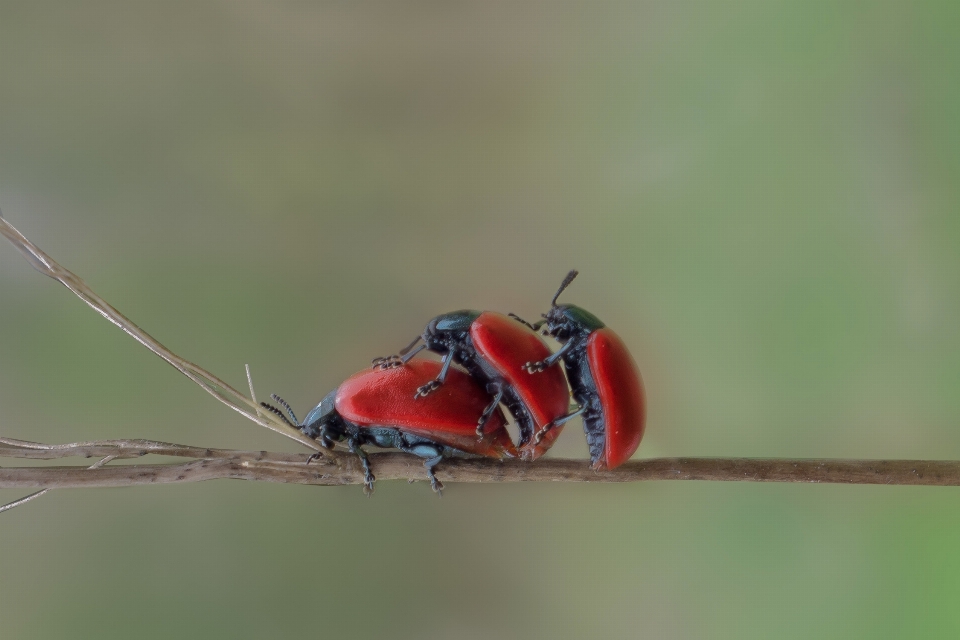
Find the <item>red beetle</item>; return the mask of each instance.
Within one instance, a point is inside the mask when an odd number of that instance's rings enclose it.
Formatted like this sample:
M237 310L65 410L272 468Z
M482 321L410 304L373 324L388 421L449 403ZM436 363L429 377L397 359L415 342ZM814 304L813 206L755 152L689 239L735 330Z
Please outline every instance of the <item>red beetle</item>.
M575 305L556 305L557 298L577 275L578 271L570 271L553 298L551 310L533 328L547 325L545 332L562 343L561 348L549 357L525 363L524 368L530 373L544 373L552 370L559 359L563 359L575 400L580 404L580 409L563 420L582 413L593 469L613 469L629 459L638 447L644 433L646 404L643 383L639 370L623 341L591 313Z
M449 384L449 377L456 369L450 369L452 361L462 365L474 378L482 383L493 397L475 425L478 435L502 401L516 420L520 433L520 456L526 460L535 460L550 448L562 429L562 418L567 414L570 405L569 390L561 367L551 368L541 376L532 377L522 373L525 362L547 358L552 353L546 344L528 324L521 320L490 311L461 310L438 316L430 321L422 334L396 356L374 359L375 368L400 367L425 348L443 355L442 366L437 377L415 390L418 398L426 397ZM420 340L424 342L416 349L412 349Z
M443 487L433 471L444 455L461 452L495 458L516 457L518 453L505 427L506 420L501 410L492 411L479 438L476 431L477 422L490 402L490 397L481 385L461 371L450 371L442 390L423 399L414 398L418 389L438 376L442 365L434 361L420 360L400 368L364 370L350 377L321 401L300 424L286 402L276 396L270 396L285 408L296 427L328 448L332 448L336 442L345 440L350 450L360 458L365 472L366 492L372 490L375 479L366 453L361 447L365 444L396 449L422 457L433 489L439 493ZM290 422L279 409L265 403L260 404Z

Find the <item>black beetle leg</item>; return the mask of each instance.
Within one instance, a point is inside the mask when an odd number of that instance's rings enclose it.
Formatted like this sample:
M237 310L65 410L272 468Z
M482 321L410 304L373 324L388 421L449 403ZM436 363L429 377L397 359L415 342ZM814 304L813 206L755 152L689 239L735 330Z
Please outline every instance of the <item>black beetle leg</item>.
M418 388L414 396L414 399L424 397L428 395L439 388L442 384L439 379L435 379L419 387Z
M500 404L503 394L503 385L499 382L491 382L486 389L488 393L493 394L493 398L490 404L486 407L478 420L476 431L478 438L482 438L484 429L487 422Z
M439 388L444 382L450 366L454 359L452 350L443 356L441 370L437 378L419 387L414 396L415 399L428 395Z
M391 355L384 357L379 357L372 360L372 368L376 369L385 370L399 367L404 365L399 355Z
M423 338L419 334L413 341L405 347L399 351L399 355L403 356L407 355L410 350ZM425 344L421 349L417 349L417 352L424 348L425 348ZM405 358L404 363L405 361L410 358Z
M348 446L350 451L359 457L365 476L364 493L368 496L372 494L374 487L375 477L372 472L367 454L361 447L357 439L351 438L348 442Z
M544 436L551 430L561 426L570 420L584 413L586 407L579 407L577 410L560 417L554 420L536 432L535 437L535 442L540 443Z
M562 345L560 349L544 360L533 362L526 362L521 368L532 374L538 373L542 372L559 361L569 350L571 350L576 342L573 338Z
M442 459L442 454L424 461L424 465L426 469L428 477L429 477L433 491L437 493L438 497L442 497L443 484L438 480L435 474L434 468Z
M421 345L415 349L411 351L414 343L400 351L400 355L394 355L375 358L372 362L373 368L384 370L400 367L404 365L421 351L427 348L426 344Z
M394 442L394 446L401 451L424 458L424 465L433 490L442 498L443 485L435 475L434 468L443 458L443 447L434 443L426 442L418 442L412 443L407 441L403 434L398 434Z
M335 445L335 441L331 438L330 433L326 427L321 429L320 435L315 438L322 448L333 451ZM322 457L322 452L316 452L308 457L306 463L307 464Z
M546 322L546 320L541 320L531 324L531 323L523 319L517 315L513 313L508 313L508 316L514 319L523 324L532 330L535 331L539 330Z

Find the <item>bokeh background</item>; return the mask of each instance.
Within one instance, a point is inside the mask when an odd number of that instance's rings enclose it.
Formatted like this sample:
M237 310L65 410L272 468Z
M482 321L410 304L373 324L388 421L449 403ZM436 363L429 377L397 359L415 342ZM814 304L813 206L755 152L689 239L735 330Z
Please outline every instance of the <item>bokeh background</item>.
M0 206L13 224L167 346L241 388L249 362L261 396L275 390L303 413L347 375L407 343L436 313L470 306L537 317L570 267L583 273L564 298L590 308L623 336L644 371L649 399L648 433L637 456L729 456L960 459L960 51L960 5L953 2L801 2L698 3L330 2L0 3ZM956 637L960 632L960 492L955 489L713 483L455 485L438 501L425 483L380 483L372 500L357 487L321 488L222 481L202 484L106 490L64 490L0 516L0 637L87 637L742 638ZM211 446L296 451L296 445L244 421L106 322L2 243L0 247L0 434L45 442L141 437ZM572 423L553 451L556 456L587 457L579 423ZM4 490L4 503L26 492Z

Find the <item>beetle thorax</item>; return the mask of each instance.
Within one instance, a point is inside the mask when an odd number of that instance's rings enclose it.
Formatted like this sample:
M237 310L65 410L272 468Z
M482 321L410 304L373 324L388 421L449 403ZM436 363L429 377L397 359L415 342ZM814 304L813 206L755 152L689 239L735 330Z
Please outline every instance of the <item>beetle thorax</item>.
M429 330L423 334L423 340L429 350L440 354L444 354L456 350L462 344L466 337L460 332L451 332L441 331L430 333Z
M565 342L571 338L576 332L578 327L575 322L571 321L566 312L567 305L553 306L545 316L547 323L547 333L555 339L561 342Z
M550 334L560 340L567 339L579 333L588 334L605 326L596 316L585 309L575 305L559 305L552 308L546 316Z
M472 324L482 312L473 310L461 310L438 316L428 323L422 337L424 342L430 350L443 354L454 350L468 342L470 328Z

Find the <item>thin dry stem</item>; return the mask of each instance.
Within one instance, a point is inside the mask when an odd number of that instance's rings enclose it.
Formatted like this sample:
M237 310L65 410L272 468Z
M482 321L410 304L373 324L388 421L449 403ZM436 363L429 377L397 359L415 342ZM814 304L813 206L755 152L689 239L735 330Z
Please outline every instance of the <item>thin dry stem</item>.
M108 487L199 481L226 478L315 485L362 485L365 477L356 455L333 451L329 457L306 464L306 454L214 449L143 440L86 442L52 446L2 438L0 457L51 459L73 456L127 458L151 454L195 458L189 462L177 464L131 465L95 468L69 467L0 468L0 488L53 488ZM960 486L960 461L709 458L666 458L631 461L612 471L594 472L584 460L544 459L531 463L514 460L501 461L483 458L451 458L443 461L435 470L442 482L517 482L542 481L593 482L628 482L658 480L691 480L948 486ZM406 454L392 452L372 454L369 459L378 480L426 480L422 460Z
M355 455L328 451L269 412L261 412L254 398L252 381L247 373L252 398L247 398L212 374L172 353L92 291L79 277L62 267L11 226L0 214L0 233L9 239L37 270L63 284L103 316L225 404L259 425L276 431L322 453L326 456L308 465L304 454L225 450L143 440L110 440L51 445L0 437L0 457L54 459L75 456L103 458L91 467L54 467L0 468L0 488L39 488L43 489L0 510L21 504L53 488L100 487L198 481L225 478L321 485L364 484L364 473ZM613 471L592 472L586 461L550 459L530 463L473 458L445 459L435 470L443 482L507 482L530 481L621 482L652 480L697 480L960 486L960 461L882 460L811 460L727 458L664 458L629 462ZM425 480L422 460L406 454L391 452L370 455L371 466L379 479ZM134 458L150 454L191 458L189 462L175 464L103 466L113 459Z
M36 492L32 493L17 500L0 506L0 513L4 512L26 503L42 496L52 490L48 487ZM117 457L114 455L108 455L103 458L92 465L87 469L95 469L103 466Z
M60 282L102 316L154 353L159 356L220 401L255 423L281 434L324 454L326 450L313 440L268 413L261 414L257 404L212 374L172 352L95 293L83 280L59 264L20 233L0 214L0 231L26 258L37 271Z

